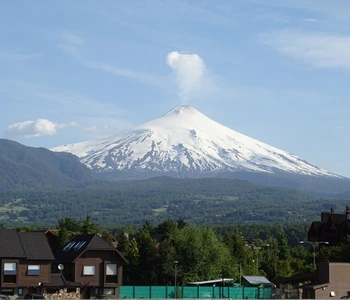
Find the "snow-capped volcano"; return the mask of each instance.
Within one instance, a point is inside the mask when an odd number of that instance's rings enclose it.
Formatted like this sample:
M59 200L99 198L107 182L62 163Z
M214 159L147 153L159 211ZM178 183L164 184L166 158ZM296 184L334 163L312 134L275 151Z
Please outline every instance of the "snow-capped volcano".
M117 134L106 138L56 147L50 150L61 152L69 152L78 156L83 163L93 170L98 172L111 171L120 171L155 172L161 174L199 173L203 174L223 172L243 171L273 173L279 171L303 175L342 177L312 165L299 157L239 133L212 120L191 106L185 105L176 107L161 117Z

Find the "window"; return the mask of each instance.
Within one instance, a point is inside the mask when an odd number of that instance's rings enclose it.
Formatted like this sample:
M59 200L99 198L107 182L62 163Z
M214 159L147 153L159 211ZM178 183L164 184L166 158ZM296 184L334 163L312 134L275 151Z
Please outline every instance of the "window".
M40 275L40 265L28 265L27 275Z
M9 263L4 263L4 275L16 275L17 271L16 273L16 263L12 263L13 262Z
M83 269L83 275L95 275L95 266L84 266Z
M16 282L17 276L16 278L17 270L17 264L13 262L6 262L5 261L3 270L4 278L4 283L16 283Z
M106 264L106 283L117 283L117 264Z

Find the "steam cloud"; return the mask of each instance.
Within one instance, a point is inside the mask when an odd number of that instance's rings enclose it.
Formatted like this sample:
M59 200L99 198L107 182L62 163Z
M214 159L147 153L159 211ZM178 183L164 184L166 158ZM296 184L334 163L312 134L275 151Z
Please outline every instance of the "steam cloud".
M176 78L178 86L179 94L182 104L186 104L193 93L197 91L201 87L204 75L206 70L205 65L203 61L200 56L196 54L191 54L181 53L174 51L167 54L166 58L166 62L176 73Z
M6 131L6 135L10 137L38 137L56 134L59 129L70 127L77 126L77 124L73 122L69 123L55 123L47 119L38 119L34 121L25 121L9 125Z

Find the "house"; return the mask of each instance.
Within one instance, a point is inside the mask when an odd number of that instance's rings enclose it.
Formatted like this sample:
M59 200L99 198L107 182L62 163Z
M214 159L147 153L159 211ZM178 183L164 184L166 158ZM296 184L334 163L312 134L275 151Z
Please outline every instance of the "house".
M1 269L0 292L1 294L22 296L27 293L36 293L41 294L45 285L50 281L50 270L51 262L54 261L54 256L45 236L42 232L24 232L13 230L4 229L0 231L0 251Z
M312 273L303 274L287 278L281 279L280 284L283 290L283 286L292 285L298 290L299 298L308 299L344 299L350 297L350 278L348 275L350 272L350 263L340 263L337 262L333 263L322 263L317 266L317 271Z
M344 213L335 213L333 209L330 210L330 212L321 212L321 216L320 221L314 221L310 226L308 232L308 240L315 242L327 242L331 245L335 245L344 240L350 235L350 207L347 206Z
M89 234L85 235L80 235L75 237L62 247L55 252L55 269L59 271L62 276L56 280L62 279L66 287L80 286L80 298L86 299L95 297L101 295L107 295L117 298L119 297L119 289L122 284L122 272L123 268L128 262L122 254L114 247L107 242L99 234Z

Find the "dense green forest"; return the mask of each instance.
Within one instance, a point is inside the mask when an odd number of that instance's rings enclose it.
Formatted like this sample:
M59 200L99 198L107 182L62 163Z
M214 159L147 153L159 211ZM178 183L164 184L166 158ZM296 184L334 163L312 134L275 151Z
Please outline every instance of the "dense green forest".
M174 278L174 262L177 261L178 283L184 285L189 282L225 278L233 278L237 281L240 275L263 275L273 282L278 283L280 278L286 277L314 270L313 259L313 248L306 245L301 245L300 241L305 239L307 225L289 225L285 226L268 224L264 225L259 224L215 226L201 225L190 225L182 219L175 220L169 219L154 225L146 222L137 226L107 228L94 223L88 215L84 220L80 221L69 218L60 219L55 227L50 228L58 237L58 248L68 242L71 237L78 234L100 233L107 241L112 242L112 237L116 238L118 242L117 249L122 252L129 262L123 271L123 285L172 285ZM320 245L315 248L316 263L330 261L350 262L350 239L342 244L334 246ZM31 230L39 228L27 226L17 228L23 230Z
M318 220L321 211L329 211L331 207L336 211L344 211L346 205L349 205L349 201L337 199L317 199L297 190L285 188L276 188L263 186L240 180L205 178L207 179L179 179L167 177L161 177L145 180L133 181L99 182L85 184L79 188L63 189L17 190L0 191L0 223L13 226L32 225L43 225L52 226L60 219L66 217L82 219L87 215L91 215L93 221L107 226L114 225L142 224L147 221L153 224L161 222L168 218L176 219L181 218L190 224L214 224L253 223L296 224Z

